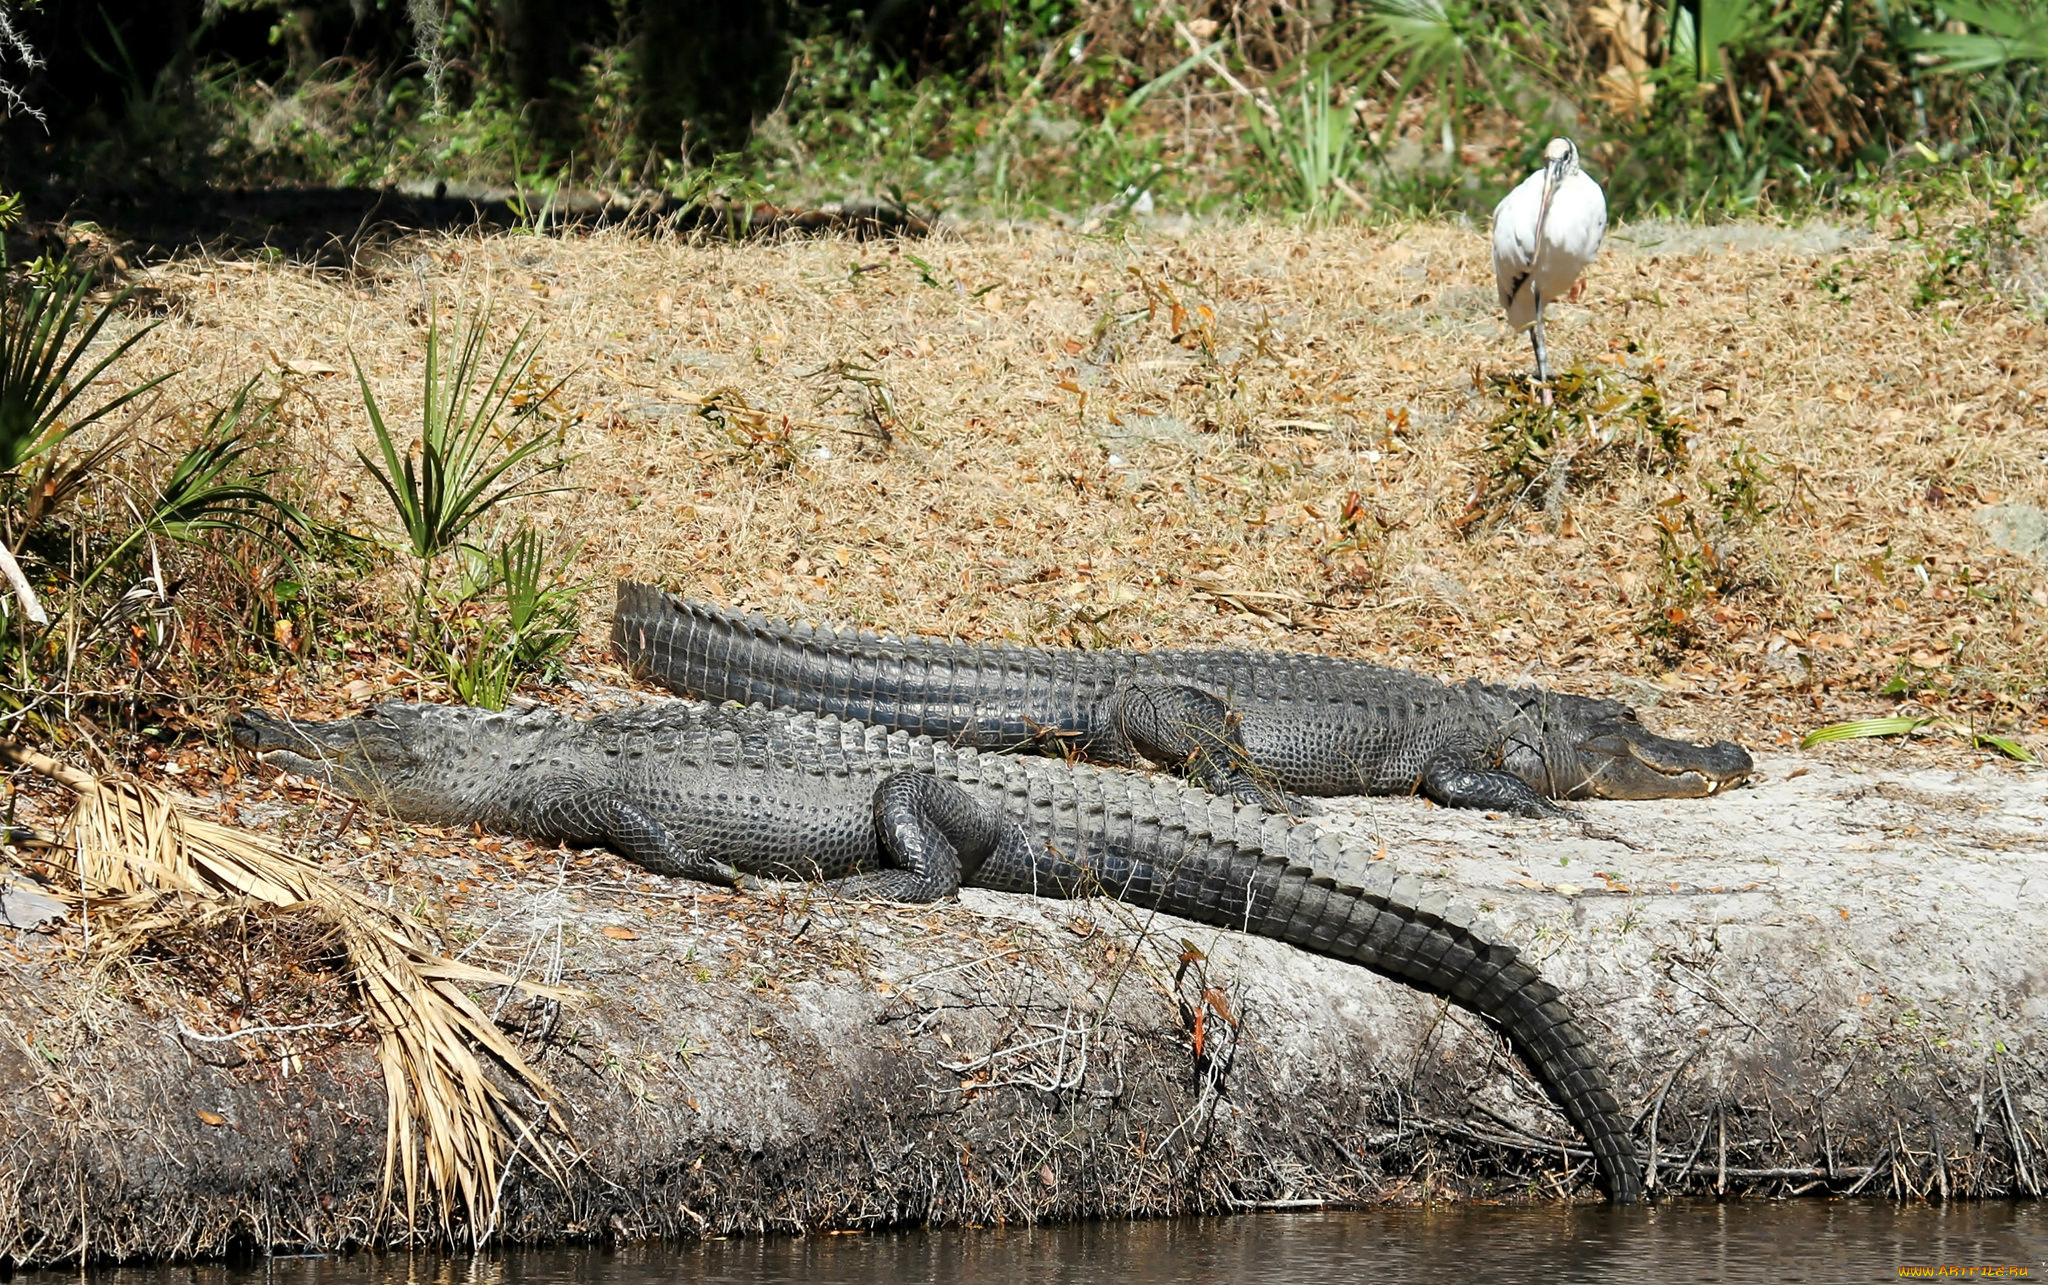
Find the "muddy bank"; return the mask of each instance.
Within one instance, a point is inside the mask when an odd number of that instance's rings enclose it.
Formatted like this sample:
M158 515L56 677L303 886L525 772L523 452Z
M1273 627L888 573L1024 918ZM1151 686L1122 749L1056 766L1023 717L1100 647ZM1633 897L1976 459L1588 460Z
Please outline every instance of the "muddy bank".
M521 1165L506 1184L502 1236L524 1240L1033 1220L1442 1197L1588 1197L1591 1171L1535 1086L1470 1015L1361 970L1108 903L1060 904L970 890L958 904L912 908L838 904L804 893L732 898L650 878L614 859L369 822L334 804L241 781L217 793L217 806L329 852L334 865L415 904L470 959L580 987L585 999L562 1006L507 999L500 1013L565 1094L579 1160L562 1186ZM1356 853L1456 887L1563 986L1609 1056L1618 1097L1645 1116L1636 1136L1661 1190L1983 1196L2038 1192L2048 1158L2048 959L2037 908L2048 872L2048 778L1995 764L1962 770L1856 768L1847 757L1765 759L1761 784L1708 801L1588 806L1605 839L1566 824L1444 812L1411 799L1339 802L1325 822L1356 835ZM80 927L54 937L10 934L0 962L0 1245L14 1263L358 1244L403 1236L377 1212L385 1112L372 1044L312 982L285 984L265 952L305 963L310 948L258 925L233 944L259 984L209 990L150 957L94 977L82 960ZM272 1030L238 1039L195 1039L253 1026Z

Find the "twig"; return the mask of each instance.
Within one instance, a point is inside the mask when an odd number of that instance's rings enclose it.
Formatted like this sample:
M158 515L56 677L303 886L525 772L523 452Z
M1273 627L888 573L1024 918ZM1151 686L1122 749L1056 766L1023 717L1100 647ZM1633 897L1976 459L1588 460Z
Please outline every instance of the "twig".
M1184 22L1176 21L1174 25L1175 32L1187 43L1192 53L1202 61L1234 91L1254 104L1261 112L1269 127L1277 128L1282 125L1280 114L1265 98L1245 85L1227 70L1201 43Z
M1946 1204L1950 1198L1950 1187L1944 1146L1937 1113L1931 1108L1927 1114L1933 1143L1936 1175L1941 1200Z
M11 552L4 543L0 543L0 573L10 582L15 596L27 618L37 625L48 625L48 617L21 568Z
M30 769L56 782L75 794L94 794L100 789L97 779L78 769L73 768L56 759L9 740L0 740L0 761Z
M1686 988L1702 998L1708 998L1760 1036L1765 1034L1761 1027L1733 1003L1708 976L1674 960L1667 969L1667 975L1678 981L1675 970L1681 968L1690 973L1694 973L1712 994L1703 995L1689 984L1681 982Z
M1844 1197L1857 1195L1877 1174L1881 1168L1887 1167L1887 1163L1891 1158L1894 1146L1888 1141L1885 1147L1856 1183L1843 1193Z
M1426 1120L1420 1123L1420 1128L1426 1131L1544 1157L1560 1154L1570 1159L1593 1159L1593 1154L1589 1149L1524 1135L1524 1139L1509 1138L1481 1132L1446 1122Z
M2017 1175L2031 1196L2038 1198L2041 1194L2031 1170L2025 1137L2011 1103L2009 1092L2001 1061L1998 1065L2001 1099L2013 1150Z
M1703 1043L1694 1049L1667 1077L1657 1093L1647 1112L1649 1119L1648 1156L1646 1190L1655 1191L1659 1158L1658 1145L1658 1125L1662 1105L1675 1080L1696 1058L1705 1047ZM1642 1122L1639 1115L1637 1123Z
M247 1036L292 1034L318 1030L338 1029L359 1025L366 1019L363 1014L346 1019L286 1026L254 1026L220 1034L204 1034L190 1029L179 1016L174 1019L180 1038L206 1043L225 1043Z
M1717 1175L1715 1191L1717 1197L1726 1196L1727 1165L1727 1146L1725 1122L1725 1111L1726 1105L1725 1100L1717 1105L1716 1116L1718 1143Z
M1020 952L1017 948L993 953L976 958L945 965L900 979L895 983L899 988L908 986L949 972L972 967L1002 959L1015 958Z
M1672 1180L1672 1187L1680 1187L1703 1146L1711 1125L1704 1123L1702 1129L1691 1152Z
M1369 200L1350 185L1341 175L1333 173L1330 177L1333 185L1344 196L1362 210L1371 212L1373 208Z
M1814 1167L1772 1168L1748 1168L1730 1167L1723 1171L1726 1178L1749 1180L1792 1180L1807 1179L1826 1183L1831 1177L1825 1170ZM1839 1171L1833 1176L1840 1178L1868 1171L1853 1168Z

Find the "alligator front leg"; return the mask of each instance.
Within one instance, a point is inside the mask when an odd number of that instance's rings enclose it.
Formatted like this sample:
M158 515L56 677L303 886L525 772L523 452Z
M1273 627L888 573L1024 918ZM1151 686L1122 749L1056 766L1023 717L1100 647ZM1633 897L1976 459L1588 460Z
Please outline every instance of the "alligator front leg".
M1137 753L1156 763L1182 771L1211 792L1271 811L1300 816L1320 811L1314 804L1287 793L1245 750L1238 729L1239 716L1226 701L1191 685L1152 680L1130 680L1119 685L1113 697L1116 729Z
M1418 782L1419 792L1443 806L1504 811L1531 818L1566 817L1576 814L1551 802L1516 775L1497 768L1473 767L1475 756L1467 747L1450 747L1437 752L1425 764Z
M635 863L657 874L694 879L729 887L740 887L743 877L733 865L707 857L701 850L678 846L658 819L614 789L563 786L548 790L534 801L535 831L543 837L579 844L608 846Z
M875 823L883 849L894 864L890 868L853 875L832 885L839 894L908 902L928 902L956 895L964 879L972 876L986 860L999 854L1029 863L1032 842L1014 821L953 783L920 773L902 772L887 777L876 790L873 800Z

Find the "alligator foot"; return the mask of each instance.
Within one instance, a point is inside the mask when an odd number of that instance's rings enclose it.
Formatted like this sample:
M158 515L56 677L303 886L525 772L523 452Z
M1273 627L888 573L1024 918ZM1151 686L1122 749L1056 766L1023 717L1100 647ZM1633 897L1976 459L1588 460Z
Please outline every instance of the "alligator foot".
M1467 767L1471 755L1460 748L1436 755L1425 765L1418 782L1419 791L1442 806L1509 812L1532 819L1579 819L1576 813L1551 801L1514 774L1499 769Z

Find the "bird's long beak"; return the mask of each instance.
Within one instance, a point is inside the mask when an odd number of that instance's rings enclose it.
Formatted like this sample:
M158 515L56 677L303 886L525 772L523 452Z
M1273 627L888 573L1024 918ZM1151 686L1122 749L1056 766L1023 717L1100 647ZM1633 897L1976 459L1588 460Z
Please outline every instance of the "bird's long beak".
M1564 177L1565 163L1562 159L1546 163L1545 176L1535 234L1534 257L1540 258L1544 244L1544 231L1553 199Z

